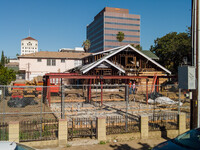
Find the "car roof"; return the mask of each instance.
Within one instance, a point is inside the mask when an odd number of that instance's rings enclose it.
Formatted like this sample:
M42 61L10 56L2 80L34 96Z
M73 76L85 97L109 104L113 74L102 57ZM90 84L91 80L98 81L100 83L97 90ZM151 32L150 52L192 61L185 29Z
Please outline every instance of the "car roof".
M200 131L200 128L196 128L196 130Z
M0 141L0 148L3 150L14 150L16 147L16 143L14 142L4 141Z

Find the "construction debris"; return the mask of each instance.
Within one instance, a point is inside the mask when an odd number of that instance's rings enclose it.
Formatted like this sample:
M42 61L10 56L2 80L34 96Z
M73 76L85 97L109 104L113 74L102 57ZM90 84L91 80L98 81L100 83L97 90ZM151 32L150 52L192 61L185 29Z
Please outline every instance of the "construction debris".
M16 97L18 98L10 98L10 99L7 103L9 107L15 107L20 108L24 107L28 105L36 105L39 103L37 102L32 98L20 98Z
M180 103L179 102L175 102L175 101L167 97L159 97L154 100L152 99L148 99L148 103L151 104L157 103L160 104L165 104L172 105ZM181 107L183 104L181 101L180 104Z

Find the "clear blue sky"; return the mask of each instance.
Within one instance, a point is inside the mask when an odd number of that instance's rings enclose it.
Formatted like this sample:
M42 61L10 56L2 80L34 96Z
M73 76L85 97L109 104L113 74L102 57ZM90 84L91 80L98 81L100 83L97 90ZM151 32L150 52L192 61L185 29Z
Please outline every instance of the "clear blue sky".
M86 38L86 26L93 21L94 16L105 7L113 7L129 9L129 13L141 15L141 45L144 50L149 50L150 46L154 44L154 40L158 37L161 37L170 32L185 32L188 25L191 26L191 0L0 0L0 51L4 50L4 54L9 57L15 57L18 52L20 55L20 45L21 39L26 38L29 34L29 29L30 27L32 37L38 40L39 44L39 50L46 51L56 51L61 48L69 48L80 47Z

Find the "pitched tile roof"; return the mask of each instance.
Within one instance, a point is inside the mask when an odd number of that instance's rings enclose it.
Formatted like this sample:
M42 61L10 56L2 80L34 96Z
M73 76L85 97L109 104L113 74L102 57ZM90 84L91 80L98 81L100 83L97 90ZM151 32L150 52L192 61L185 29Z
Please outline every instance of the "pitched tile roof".
M21 40L33 40L37 41L37 40L31 37L28 37Z
M55 52L45 51L41 51L39 52L34 53L23 55L17 57L20 58L61 58L76 59L81 59L88 56L92 54L93 53L86 53L82 52L84 53L70 52Z

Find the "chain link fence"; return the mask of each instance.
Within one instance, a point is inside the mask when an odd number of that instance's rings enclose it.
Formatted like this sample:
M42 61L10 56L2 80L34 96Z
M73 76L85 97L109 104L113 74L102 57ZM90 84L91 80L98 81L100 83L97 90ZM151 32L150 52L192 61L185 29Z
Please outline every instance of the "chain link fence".
M123 133L138 129L137 126L137 121L133 120L130 116L136 116L137 119L141 114L149 115L149 122L150 130L157 130L162 126L169 126L171 123L165 120L172 120L176 121L176 118L171 119L166 117L175 116L172 114L183 112L190 114L190 105L189 92L185 90L179 90L177 85L170 85L156 86L152 89L152 85L146 86L136 85L134 90L132 86L126 85L91 84L85 85L66 85L36 86L28 85L24 86L20 85L14 86L0 86L0 124L7 124L11 121L18 121L27 128L27 135L30 129L28 127L30 123L30 128L34 128L34 130L30 131L30 138L25 135L21 135L21 140L35 140L32 136L36 128L38 139L44 139L44 129L45 120L57 120L61 118L68 119L71 123L69 127L70 137L75 137L81 135L82 133L89 136L93 135L91 131L76 131L74 124L82 124L83 128L84 120L74 121L71 120L78 118L95 118L99 116L103 116L107 117L107 127L108 129L107 134L111 134L117 132ZM0 127L1 135L6 135L7 131L7 127ZM47 132L50 132L56 137L56 133L53 134L54 130L56 131L56 124L54 128ZM190 115L187 115L187 128L189 128L189 123ZM33 126L33 122L37 122L37 127ZM176 128L176 124L169 128ZM113 120L117 120L115 124L113 124ZM92 125L92 126L94 131L95 124ZM134 124L135 128L132 128L132 124ZM116 126L116 130L112 131Z

